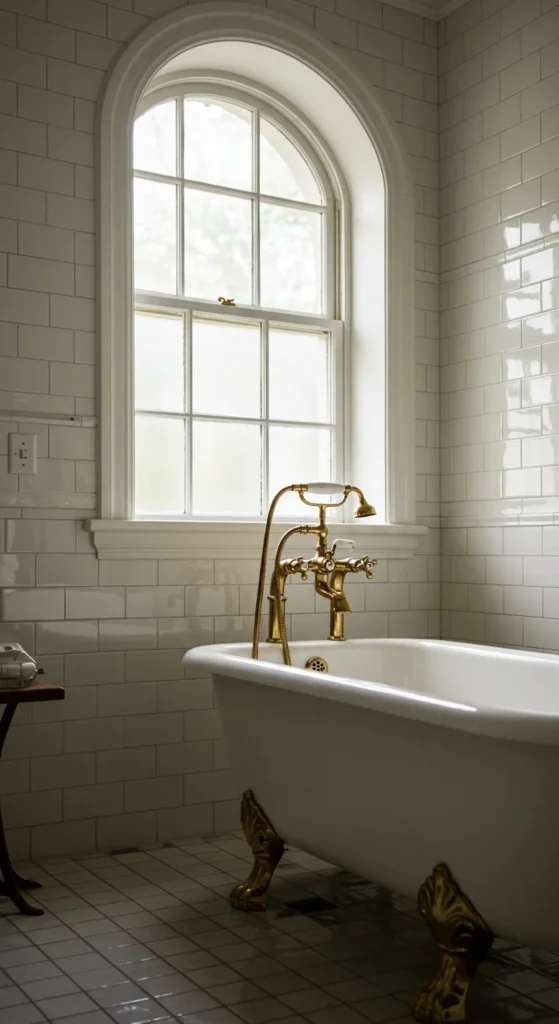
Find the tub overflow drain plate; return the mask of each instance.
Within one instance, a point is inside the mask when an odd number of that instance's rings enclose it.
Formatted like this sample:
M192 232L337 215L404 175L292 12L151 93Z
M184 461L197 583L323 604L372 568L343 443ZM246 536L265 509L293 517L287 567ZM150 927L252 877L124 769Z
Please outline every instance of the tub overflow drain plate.
M316 672L322 672L320 673L328 672L328 664L325 659L319 656L312 656L306 663L305 668L309 669Z

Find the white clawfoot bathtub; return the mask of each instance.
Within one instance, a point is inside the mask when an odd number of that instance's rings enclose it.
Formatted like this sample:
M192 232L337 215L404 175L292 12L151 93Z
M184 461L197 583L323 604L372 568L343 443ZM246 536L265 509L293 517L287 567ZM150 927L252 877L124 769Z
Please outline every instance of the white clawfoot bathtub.
M239 791L251 789L282 840L412 898L436 864L443 862L494 934L532 946L559 950L559 657L456 643L424 640L355 640L340 645L326 642L291 643L292 667L283 666L281 648L261 644L259 661L251 660L250 644L203 647L187 652L184 663L212 676ZM319 655L330 663L328 675L303 668L310 655Z

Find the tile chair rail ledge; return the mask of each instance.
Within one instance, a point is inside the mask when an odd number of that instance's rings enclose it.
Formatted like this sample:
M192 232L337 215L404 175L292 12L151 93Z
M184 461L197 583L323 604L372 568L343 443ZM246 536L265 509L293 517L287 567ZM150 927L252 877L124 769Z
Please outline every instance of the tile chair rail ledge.
M86 521L86 528L90 530L99 559L174 558L260 558L264 522L149 520L90 519ZM412 558L422 538L428 534L428 526L413 524L369 524L350 522L333 523L332 528L338 527L344 535L358 543L361 549L371 548L377 558ZM276 545L285 531L295 524L288 519L272 527L271 543Z

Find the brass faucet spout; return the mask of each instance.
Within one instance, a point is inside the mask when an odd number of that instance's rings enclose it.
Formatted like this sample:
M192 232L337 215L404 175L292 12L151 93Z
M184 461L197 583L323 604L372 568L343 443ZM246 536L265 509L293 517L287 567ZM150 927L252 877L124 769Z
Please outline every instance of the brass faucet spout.
M351 607L348 599L343 590L337 590L329 584L327 577L320 576L317 574L315 580L315 589L318 594L330 600L332 607L336 612L343 613L351 611Z
M347 600L344 590L346 574L364 572L367 578L373 578L373 567L377 564L376 560L370 560L368 556L357 558L350 558L343 560L336 560L334 569L330 578L330 584L333 591L342 595ZM345 641L344 628L344 612L351 611L351 607L345 608L341 607L332 600L330 618L330 640Z

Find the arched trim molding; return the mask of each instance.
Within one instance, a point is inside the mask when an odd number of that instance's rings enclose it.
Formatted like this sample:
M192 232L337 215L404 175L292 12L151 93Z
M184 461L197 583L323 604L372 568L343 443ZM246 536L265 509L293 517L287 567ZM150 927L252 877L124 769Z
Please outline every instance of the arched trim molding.
M382 557L410 557L426 529L415 522L414 320L414 190L408 158L397 128L378 96L347 58L311 29L275 12L232 0L179 9L148 25L124 50L108 77L99 116L98 295L100 372L99 387L101 519L90 522L99 558L175 557L177 553L221 557L256 557L262 528L253 523L146 522L130 520L133 468L132 423L132 353L133 281L132 236L132 125L139 100L159 76L163 82L171 70L208 79L212 71L240 74L297 106L325 141L341 174L340 189L347 187L343 229L347 273L342 285L343 310L349 334L345 367L347 478L362 486L380 513L376 524L347 523L342 527Z

